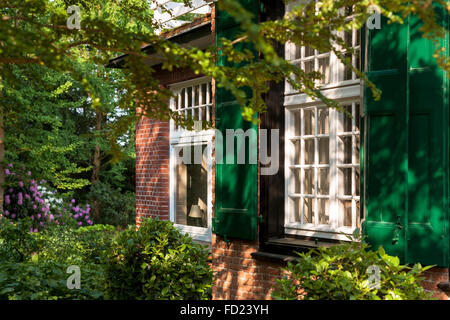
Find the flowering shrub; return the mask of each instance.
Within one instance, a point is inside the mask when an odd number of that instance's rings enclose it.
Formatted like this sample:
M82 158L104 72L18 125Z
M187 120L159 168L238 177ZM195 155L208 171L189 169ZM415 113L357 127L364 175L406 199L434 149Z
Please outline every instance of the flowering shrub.
M31 219L32 223L30 228L30 232L36 232L42 229L50 223L59 224L58 218L62 216L51 209L50 204L44 200L43 188L46 181L42 180L39 183L32 178L30 171L25 172L24 167L22 170L14 168L13 164L9 164L5 170L6 180L6 191L4 195L4 208L3 215L10 219L17 220L22 219L27 217Z
M63 200L56 195L57 191L52 191L50 187L46 185L46 181L42 180L39 182L32 178L32 173L24 169L15 168L13 164L9 164L5 170L6 178L4 200L3 216L16 221L21 219L28 218L32 221L29 231L33 233L41 230L45 228L50 224L59 225L63 225L67 223L72 224L73 220L78 227L85 226L93 224L89 216L90 208L88 204L85 208L78 206L74 206L75 202L74 198L66 208L63 208ZM68 216L69 219L64 219Z
M79 227L86 226L94 224L93 223L89 215L91 209L89 204L87 204L84 208L80 206L79 205L75 206L76 200L72 199L69 204L69 209L65 208L64 210L69 213L69 214L75 221L77 226Z

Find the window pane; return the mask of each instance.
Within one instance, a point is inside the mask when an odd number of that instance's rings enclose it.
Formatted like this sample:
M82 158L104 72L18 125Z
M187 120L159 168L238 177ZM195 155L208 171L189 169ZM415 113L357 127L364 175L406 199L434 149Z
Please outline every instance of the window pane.
M192 107L192 87L188 87L190 88L187 88L187 94L188 92L187 100L188 98L187 102L187 106L189 107Z
M295 150L294 163L292 164L297 165L301 164L301 142L302 141L298 140L294 142L294 148Z
M195 147L191 147L192 164L177 164L176 169L176 223L184 225L203 227L207 227L207 164L205 156L202 160L202 163L198 164L193 163L195 152L204 151L205 147L196 151ZM179 151L181 156L183 151Z
M359 132L360 130L360 120L361 122L360 113L360 105L361 104L357 103L355 105L355 114L353 115L355 118L356 131Z
M210 104L212 103L212 96L213 98L212 91L212 83L210 82L208 83L209 93L209 98L207 103Z
M314 216L313 203L314 203L313 199L304 199L303 202L303 223L314 223Z
M305 164L314 164L315 162L315 150L314 145L315 147L314 139L308 139L304 141L305 146L304 159Z
M360 182L361 184L360 177L360 169L358 166L355 171L355 194L356 196L360 196Z
M359 136L355 136L356 144L356 149L354 157L355 159L354 163L356 164L360 162L360 136L358 135Z
M329 162L329 138L319 138L319 164L328 164Z
M293 169L294 175L294 188L293 192L297 194L300 194L301 192L301 187L300 183L301 179L301 170L299 169Z
M340 168L339 171L339 176L338 187L340 191L339 192L340 195L352 195L352 169L350 168Z
M346 136L344 137L340 137L339 142L339 162L342 164L352 164L352 137L350 136Z
M300 217L301 217L300 207L300 203L301 199L299 198L294 198L290 199L292 207L293 207L294 213L294 217L293 217L295 222L299 222L301 221Z
M314 133L315 118L315 114L314 110L304 110L304 135L313 135Z
M185 89L182 89L181 94L181 108L185 108L186 107L185 98L185 93L186 93Z
M199 94L200 96L199 87L200 86L195 86L194 89L194 102L195 106L198 106L200 103L200 99Z
M295 60L303 58L301 56L301 47L297 45L295 47L295 51L293 59Z
M295 126L294 131L295 131L294 135L296 136L300 136L301 134L301 113L299 112L295 112L294 115L294 124Z
M344 40L347 45L351 47L353 46L352 37L353 39L353 31L345 31L344 34Z
M344 76L344 80L352 80L353 72L351 68L349 66L345 65ZM352 54L350 53L348 53L344 55L351 63L352 59Z
M320 109L318 110L319 114L318 125L319 125L318 132L320 134L329 134L329 125L330 127L329 120L329 113L328 109Z
M329 169L327 168L322 168L317 171L319 171L318 184L319 182L318 190L318 194L323 195L328 195L329 193Z
M201 107L201 120L204 121L206 120L206 107Z
M352 201L350 200L341 200L339 204L340 209L339 211L342 216L343 224L344 226L351 227L352 225Z
M305 47L305 57L304 55L305 59L307 57L314 56L314 49L313 49L309 47Z
M306 73L310 73L314 71L315 71L314 68L314 60L308 60L310 61L305 61L304 64L305 66L304 70Z
M321 81L322 84L325 84L330 82L330 68L329 57L325 58L323 58L319 59L319 70L318 70L324 77Z
M319 220L319 224L329 224L329 200L327 199L318 199L318 208Z
M201 97L202 95L201 102L203 104L207 104L207 84L205 83L201 85Z
M314 174L312 169L305 169L304 172L303 189L303 193L306 194L312 195L313 193L313 184Z
M351 105L347 105L342 107L348 112L341 112L340 114L342 118L342 127L340 130L343 132L352 132L352 118L349 116L352 115L352 107Z

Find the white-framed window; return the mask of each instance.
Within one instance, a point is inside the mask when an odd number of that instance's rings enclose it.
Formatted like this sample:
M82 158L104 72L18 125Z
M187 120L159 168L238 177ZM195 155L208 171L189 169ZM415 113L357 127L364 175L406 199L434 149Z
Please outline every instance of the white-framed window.
M194 239L202 241L211 241L212 191L212 145L214 130L205 130L189 131L178 126L171 120L170 129L170 220L183 231L190 234ZM171 86L174 96L170 102L171 110L176 110L186 117L191 116L197 121L210 121L212 112L211 85L211 80L204 77L180 83Z
M323 89L355 84L359 83L359 79L352 69L344 65L339 59L334 52L320 52L319 50L308 47L301 47L293 43L286 43L286 54L285 58L301 68L303 70L308 73L315 71L320 72L323 76L322 80L317 80L317 84L322 86ZM338 33L344 40L346 44L354 49L354 53L350 52L343 54L352 61L352 65L359 68L361 56L361 31L356 30L343 31ZM353 20L353 12L351 7L347 7L341 14L345 14L347 20ZM295 90L286 81L286 88L285 92L287 95L292 94L296 94ZM291 3L285 10L289 10L296 3Z
M286 213L285 218L285 233L311 237L348 240L342 233L351 234L360 224L360 129L361 95L360 81L352 70L339 61L336 55L286 43L286 57L307 72L314 71L322 72L326 77L318 84L322 85L322 93L329 98L338 100L347 112L339 111L327 107L320 101L316 101L299 92L294 92L288 85L285 94L286 139L285 150L286 183L285 188ZM360 33L357 29L342 34L347 43L355 47L355 54L348 53L354 65L359 65ZM351 14L350 9L346 14Z

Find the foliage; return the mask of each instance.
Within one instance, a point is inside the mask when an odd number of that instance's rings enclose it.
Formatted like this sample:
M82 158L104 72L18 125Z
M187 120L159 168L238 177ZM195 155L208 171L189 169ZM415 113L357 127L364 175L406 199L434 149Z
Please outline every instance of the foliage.
M103 299L105 290L102 261L104 256L108 254L115 230L113 226L98 225L78 228L77 229L66 226L53 225L43 231L36 233L29 233L29 223L24 219L14 222L7 219L0 219L0 275L0 300L6 299L13 300L30 300L81 299ZM81 289L71 290L67 288L67 280L69 275L66 271L70 265L79 265L81 272Z
M103 257L109 253L112 239L115 232L115 227L106 225L95 225L76 229L63 226L55 226L37 234L36 236L39 240L40 246L38 251L35 255L34 259L39 261L63 263L77 265L82 265L92 263L100 264Z
M67 289L67 279L70 275L66 272L68 265L63 263L51 262L37 262L31 261L22 263L4 263L0 264L0 300L78 300L99 299L103 299L102 288L102 270L100 266L93 264L86 264L81 267L81 289Z
M67 208L63 208L63 198L58 195L56 190L51 190L45 180L38 182L33 178L31 171L27 171L24 166L21 170L11 163L5 168L6 179L5 183L6 189L4 196L4 206L3 217L13 220L30 219L30 232L37 232L52 224L56 225L65 224L81 226L93 224L89 216L90 208L88 204L85 209L79 206L74 206L76 199L72 199Z
M99 218L95 219L96 223L108 224L122 227L126 227L129 225L135 225L136 214L135 211L135 193L130 191L122 192L121 189L114 189L110 184L99 182L92 184L90 191L87 196L90 199L97 202L101 213Z
M326 248L324 247L304 253L299 253L299 259L294 263L290 262L284 270L288 274L277 280L277 286L272 296L277 299L326 300L399 300L430 299L431 295L421 286L421 273L433 266L422 267L419 263L411 267L401 265L397 257L387 255L381 246L377 251L370 251L367 243L356 241ZM376 268L380 270L379 287L377 288L376 278L371 278Z
M31 257L33 253L37 251L40 246L39 239L29 232L32 224L30 219L23 219L16 221L0 217L0 260L3 264L9 261L16 262L21 262L28 261Z
M2 3L0 10L3 17L0 23L0 64L2 77L16 80L9 67L13 64L41 64L58 71L70 71L76 80L82 83L94 102L101 104L100 95L95 92L95 86L86 79L84 72L80 72L72 62L79 57L103 65L107 64L110 58L120 53L128 55L121 85L125 93L118 102L124 109L134 110L136 100L144 107L143 113L153 118L163 119L173 118L182 125L193 126L192 119L186 121L168 107L166 102L171 93L161 88L154 76L155 71L147 62L162 63L164 69L171 70L177 67L191 67L194 72L215 78L218 86L227 89L242 106L245 119L257 121L255 114L266 109L262 95L268 91L267 80L282 81L287 78L295 89L301 90L311 97L323 99L327 105L337 107L337 103L320 94L320 85L316 80L321 77L317 72L307 73L276 54L271 41L289 42L326 52L331 50L350 68L352 63L345 57L345 52L352 51L342 37L333 32L361 27L372 13L369 8L376 7L389 23L402 23L407 16L413 14L423 21L423 34L436 42L436 56L441 66L448 70L450 65L437 44L444 36L444 30L437 21L436 4L449 9L445 0L431 1L411 0L328 0L303 2L282 19L261 23L254 21L255 13L246 11L238 0L222 0L218 2L220 8L224 9L241 25L243 33L227 41L221 41L220 45L203 51L196 48L184 48L154 33L162 26L152 20L153 12L147 0L124 0L119 2L112 0L71 1L70 5L78 5L82 11L80 30L68 28L67 0L36 0L32 1L10 0ZM242 43L250 43L260 53L261 59L257 60L250 51L238 50ZM150 57L141 51L143 42L154 48L157 57ZM354 20L347 20L342 13L350 6L354 6ZM229 62L228 66L219 66L214 63L222 56L226 56ZM251 95L246 94L244 88L251 88ZM372 86L374 95L379 97L379 92ZM242 61L249 63L243 68ZM116 128L124 127L121 122ZM186 0L186 4L193 2Z
M171 222L149 219L145 219L138 230L131 227L121 233L114 242L112 247L113 252L105 266L105 275L108 286L108 297L114 299L149 299L154 300L171 299L208 299L210 295L210 289L212 285L212 272L208 263L209 254L205 247L196 243L187 235L181 233Z

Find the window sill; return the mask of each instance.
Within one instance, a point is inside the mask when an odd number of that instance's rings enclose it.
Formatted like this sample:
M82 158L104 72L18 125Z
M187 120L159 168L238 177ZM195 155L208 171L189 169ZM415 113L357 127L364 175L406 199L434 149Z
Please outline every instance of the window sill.
M332 242L317 240L319 241L290 238L284 237L286 238L281 238L271 239L263 244L259 251L252 254L252 258L256 260L277 263L285 265L289 262L295 262L298 258L297 252L306 252L312 249L316 249L320 247L330 247L339 244L338 242Z

